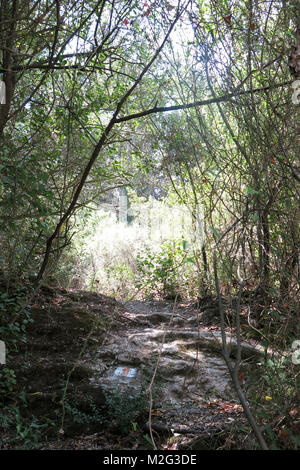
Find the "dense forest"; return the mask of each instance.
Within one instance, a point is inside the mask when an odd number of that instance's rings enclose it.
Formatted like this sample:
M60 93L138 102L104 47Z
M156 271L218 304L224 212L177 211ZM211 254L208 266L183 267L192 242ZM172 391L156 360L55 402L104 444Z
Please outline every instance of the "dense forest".
M0 449L158 449L163 450L300 449L300 326L299 291L300 210L299 117L300 91L300 6L297 0L60 0L0 0L0 16Z

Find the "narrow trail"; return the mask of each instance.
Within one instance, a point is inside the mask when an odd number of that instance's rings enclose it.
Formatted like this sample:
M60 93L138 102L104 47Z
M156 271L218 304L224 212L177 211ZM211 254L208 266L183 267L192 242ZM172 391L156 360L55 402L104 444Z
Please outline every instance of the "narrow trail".
M64 432L60 436L62 448L113 448L118 444L114 433L120 434L120 420L127 419L133 409L133 418L129 417L129 426L132 420L138 419L140 431L149 433L149 384L153 381L152 387L151 428L159 440L161 434L176 437L176 448L196 439L209 439L205 448L216 448L211 436L230 433L235 425L244 421L242 409L235 395L229 374L221 353L221 336L216 305L211 299L199 309L183 304L174 307L172 303L157 301L133 301L120 303L113 299L93 292L57 290L50 288L45 288L32 306L33 323L28 328L28 340L14 361L21 390L26 390L27 404L24 411L28 416L34 413L38 419L53 423L53 438L61 427ZM256 359L264 352L257 346L248 342L242 344L242 360ZM89 396L109 416L103 423L101 410L98 419L90 405ZM229 331L227 336L233 360L237 349L234 338ZM127 433L129 440L122 444L129 448L138 437ZM56 449L57 440L48 445Z
M221 353L221 334L218 327L206 326L201 323L199 310L179 306L173 309L173 304L156 301L148 302L132 301L124 303L125 311L122 315L124 323L121 331L115 331L108 335L97 354L100 376L95 375L93 380L108 389L127 390L128 397L135 394L149 383L157 366L152 393L154 400L151 417L151 425L156 431L169 430L183 434L205 434L226 428L234 423L237 416L241 414L241 407L236 399L229 374ZM243 343L244 354L251 355L259 353L253 346ZM234 353L235 343L233 337L231 347Z
M163 384L163 400L176 403L188 400L198 400L207 396L216 396L228 399L233 398L229 375L221 355L216 354L216 350L220 350L220 333L215 330L209 331L200 325L196 311L186 311L177 307L173 313L171 305L160 302L143 302L135 301L124 304L126 311L123 315L125 322L125 330L109 335L99 351L99 358L105 363L109 361L110 366L107 370L102 382L109 384L119 377L114 375L114 370L118 367L130 368L136 368L136 377L130 378L123 377L123 383L130 382L139 382L143 375L149 376L158 362L157 380Z

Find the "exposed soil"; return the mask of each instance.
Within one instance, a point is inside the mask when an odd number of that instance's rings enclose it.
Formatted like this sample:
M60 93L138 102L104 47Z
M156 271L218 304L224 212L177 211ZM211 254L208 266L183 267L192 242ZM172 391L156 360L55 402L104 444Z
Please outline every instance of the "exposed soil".
M38 446L43 449L140 449L151 448L149 441L149 385L152 379L151 428L157 448L171 449L190 448L195 449L234 448L240 427L245 425L242 409L237 400L221 352L221 337L217 319L216 303L212 298L203 303L200 309L186 304L175 305L158 301L147 302L133 301L122 304L113 299L92 292L75 292L44 287L32 306L32 317L34 321L28 329L28 341L15 359L14 368L17 372L19 392L26 392L22 414L27 420L34 415L39 423L47 424L47 429ZM254 343L243 343L243 358L249 361L263 353ZM8 430L2 440L2 448L14 448L17 444ZM236 347L233 336L228 331L233 359Z

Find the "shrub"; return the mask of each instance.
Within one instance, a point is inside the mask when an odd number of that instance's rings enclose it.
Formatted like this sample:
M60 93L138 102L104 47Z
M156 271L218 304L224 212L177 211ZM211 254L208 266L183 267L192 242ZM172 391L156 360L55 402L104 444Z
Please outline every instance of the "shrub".
M300 438L299 440L300 426L299 397L300 379L299 366L292 364L290 355L283 355L280 357L274 357L258 364L258 367L251 371L251 375L246 383L246 389L248 398L252 405L257 421L265 431L270 448L275 449L300 449Z

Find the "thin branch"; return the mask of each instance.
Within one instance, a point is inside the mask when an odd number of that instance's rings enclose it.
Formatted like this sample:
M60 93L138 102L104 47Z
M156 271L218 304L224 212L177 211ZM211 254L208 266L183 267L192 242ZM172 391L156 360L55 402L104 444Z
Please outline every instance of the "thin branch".
M254 93L258 93L270 90L275 88L279 88L290 85L294 82L292 81L288 81L282 83L274 84L267 86L253 89L233 92L219 97L215 97L186 104L169 106L165 107L155 107L147 110L121 117L116 119L115 123L119 123L142 117L153 114L158 113L170 112L171 111L188 109L212 104L217 103L229 101L231 99L240 96Z

